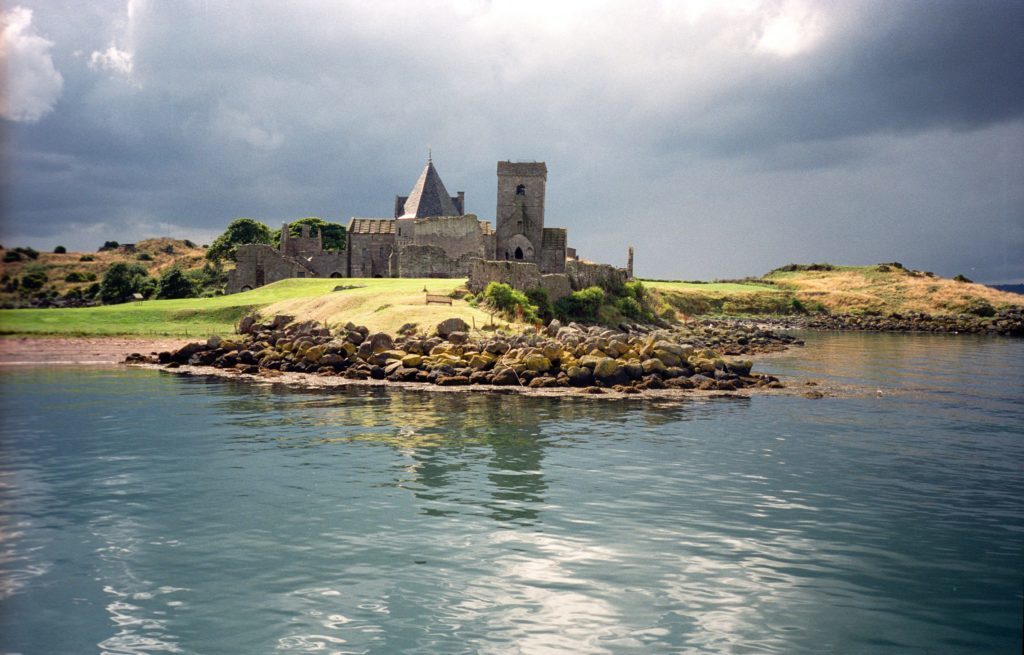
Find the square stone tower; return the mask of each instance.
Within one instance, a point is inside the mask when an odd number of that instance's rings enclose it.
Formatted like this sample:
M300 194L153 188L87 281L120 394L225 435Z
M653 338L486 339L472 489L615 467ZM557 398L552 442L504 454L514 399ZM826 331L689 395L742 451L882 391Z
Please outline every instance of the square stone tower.
M500 160L497 165L496 248L496 259L501 260L521 261L540 264L544 242L544 214L547 170L544 162L516 163Z

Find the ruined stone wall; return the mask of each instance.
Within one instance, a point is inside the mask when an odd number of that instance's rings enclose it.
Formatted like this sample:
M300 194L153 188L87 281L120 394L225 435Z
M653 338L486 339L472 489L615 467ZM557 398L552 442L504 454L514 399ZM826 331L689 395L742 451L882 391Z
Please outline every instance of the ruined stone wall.
M567 275L563 274L544 274L541 279L541 287L547 292L549 299L553 302L572 293L572 289Z
M236 251L236 268L228 273L227 293L235 293L255 288L281 280L296 277L316 277L315 273L293 259L285 256L271 246L263 244L248 244L239 246Z
M624 269L605 264L599 264L577 260L568 260L566 264L566 272L573 290L580 290L592 286L598 286L606 289L618 289L628 280L628 272Z
M409 278L425 277L446 278L465 277L469 275L470 262L480 258L475 253L467 253L457 259L452 259L440 246L411 244L398 247L397 270L398 277Z
M567 231L563 228L544 228L543 233L543 242L540 264L543 273L565 273Z
M400 242L404 244L407 238L411 239L411 243L420 246L432 246L442 248L450 259L457 260L468 254L478 257L489 257L486 241L480 227L480 221L475 215L470 214L462 216L438 217L418 219L407 226L404 221L397 227L401 232Z
M521 290L540 288L541 276L540 269L536 264L520 262L502 261L487 261L480 259L475 259L470 262L468 288L474 293L478 293L484 290L489 282L493 281L508 284L514 288Z
M303 264L306 268L310 269L316 277L345 277L347 274L347 257L345 252L322 252L309 257Z
M390 258L395 247L395 234L353 234L349 233L348 238L348 269L349 277L361 277L365 278L380 277L392 277L390 262Z

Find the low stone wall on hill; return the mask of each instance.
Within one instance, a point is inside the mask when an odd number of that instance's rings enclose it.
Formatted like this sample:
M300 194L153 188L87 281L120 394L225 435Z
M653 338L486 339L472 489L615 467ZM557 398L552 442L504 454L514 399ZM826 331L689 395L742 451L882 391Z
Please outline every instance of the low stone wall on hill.
M580 290L592 286L597 286L607 290L621 289L622 285L630 278L627 270L609 265L569 259L566 263L566 273L573 290Z

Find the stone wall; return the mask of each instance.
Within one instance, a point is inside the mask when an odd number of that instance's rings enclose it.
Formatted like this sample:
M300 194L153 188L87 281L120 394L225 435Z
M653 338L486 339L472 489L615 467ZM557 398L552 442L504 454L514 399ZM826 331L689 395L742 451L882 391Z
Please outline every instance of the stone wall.
M439 246L411 244L399 247L397 253L397 276L405 278L431 277L436 278L448 278L465 277L469 275L471 261L480 258L473 253L466 253L457 259L453 259Z
M457 260L468 254L488 259L493 258L493 249L488 249L484 233L481 229L479 218L472 214L461 216L433 217L411 221L399 221L397 228L397 241L400 246L411 245L440 247L451 260Z
M395 234L357 234L349 233L348 238L348 269L349 277L357 278L392 277L390 262L395 243Z
M486 261L479 259L472 259L469 263L469 280L467 286L472 293L482 292L491 281L507 284L520 291L527 291L540 288L545 290L552 302L570 294L572 290L567 276L563 274L552 274L542 275L538 266L532 263L505 261Z
M236 267L228 273L227 293L236 293L255 288L281 280L296 277L315 277L312 272L293 259L285 257L276 249L271 246L263 244L238 245L236 252Z
M567 232L565 228L544 228L540 266L543 273L565 273Z
M482 259L474 259L470 261L468 287L471 292L478 293L484 290L489 282L493 281L508 284L514 288L521 290L527 290L541 287L541 274L538 265L530 263L505 261L486 261Z
M566 272L573 290L580 290L592 286L598 286L607 290L620 288L628 279L628 272L624 269L605 264L599 264L577 260L567 260L566 265Z

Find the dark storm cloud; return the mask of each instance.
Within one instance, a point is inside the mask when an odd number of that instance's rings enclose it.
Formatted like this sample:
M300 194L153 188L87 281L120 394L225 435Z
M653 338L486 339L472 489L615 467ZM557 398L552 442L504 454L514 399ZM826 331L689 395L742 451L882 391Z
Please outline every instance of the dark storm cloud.
M584 5L501 3L409 4L150 2L95 2L70 13L62 3L23 2L34 11L31 30L54 43L49 53L64 82L53 109L35 123L8 123L3 236L50 248L57 238L70 247L94 247L109 237L128 241L164 231L205 241L235 216L251 215L271 223L312 213L343 222L351 215L387 215L395 194L409 191L430 145L449 190L466 190L469 210L492 218L496 159L545 159L549 166L549 222L569 227L572 243L593 259L622 263L625 241L637 243L640 272L657 276L709 277L750 274L799 258L871 262L893 257L953 275L971 261L1002 277L1023 276L1024 266L1007 249L1023 245L1020 149L1024 144L1024 4L1007 2L841 3L770 2L706 7L658 3Z

